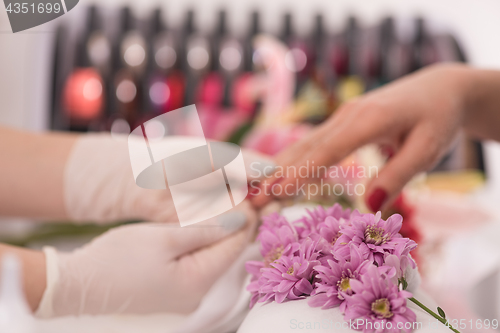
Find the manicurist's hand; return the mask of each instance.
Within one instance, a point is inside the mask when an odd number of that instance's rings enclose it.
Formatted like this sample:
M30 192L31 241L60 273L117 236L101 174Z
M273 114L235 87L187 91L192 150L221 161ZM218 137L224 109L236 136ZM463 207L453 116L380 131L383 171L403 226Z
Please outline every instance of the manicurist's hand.
M130 161L127 137L114 138L108 134L94 134L78 135L66 133L33 133L0 127L0 154L2 158L0 171L0 216L18 216L52 220L60 219L78 222L108 223L124 220L142 220L158 222L179 222L170 191L166 189L145 189L136 185ZM272 162L262 155L245 150L243 156L248 177L259 176L259 168L272 169ZM197 138L185 137L168 138L178 147L189 147L189 141ZM199 202L192 202L193 207L200 210L208 209ZM179 168L189 168L188 164Z
M226 213L208 221L186 227L161 223L143 223L124 226L108 231L85 246L70 253L57 252L51 248L44 248L47 265L47 287L37 311L38 316L47 317L67 315L132 313L136 314L164 312L189 313L196 309L204 295L214 283L230 266L243 250L252 237L255 230L257 217L248 202L244 201L237 207Z
M313 167L334 165L356 149L368 143L375 143L388 148L394 152L393 156L374 179L368 184L366 200L368 207L374 211L381 209L397 195L408 181L419 172L430 169L446 153L461 127L473 137L500 140L500 93L500 73L496 71L477 70L461 65L450 64L434 66L421 70L340 106L333 116L306 137L280 153L276 160L279 166L283 166L282 171L294 166L298 171L301 166ZM261 191L252 198L253 205L260 206L272 200L271 187L278 182L281 188L286 188L288 193L293 193L297 185L308 181L308 179L296 179L292 172L282 178L271 177L262 184Z

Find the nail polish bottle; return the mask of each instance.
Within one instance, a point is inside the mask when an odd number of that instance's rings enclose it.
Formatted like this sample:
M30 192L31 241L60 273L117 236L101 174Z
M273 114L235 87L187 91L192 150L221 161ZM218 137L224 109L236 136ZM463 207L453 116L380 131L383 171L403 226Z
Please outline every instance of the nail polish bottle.
M345 38L347 47L348 55L348 66L347 70L349 75L354 75L358 73L358 59L359 43L361 31L358 20L353 15L348 18L347 26L345 32Z
M194 22L194 12L192 10L188 11L183 34L183 39L185 43L183 55L183 69L186 76L186 81L184 99L184 105L189 105L194 104L197 100L197 90L201 79L209 70L211 61L210 42L206 36L197 32Z
M201 104L203 109L210 108L209 112L219 112L222 107L224 96L226 86L227 88L226 80L227 78L224 74L224 70L220 61L221 51L221 47L226 38L226 12L222 9L219 13L216 29L211 35L210 56L209 72L205 74L200 83L197 94L197 102Z
M285 56L285 64L287 68L296 74L296 79L295 96L297 96L299 92L310 77L313 68L312 53L310 46L305 40L296 35L293 26L292 16L291 13L285 13L283 28L281 35L281 39L289 48L289 50Z
M391 31L387 32L388 37L386 57L384 64L385 70L383 67L383 74L387 82L395 80L407 74L411 71L411 52L408 43L403 41L403 38L396 28L395 21L392 19L392 26L390 26Z
M322 14L316 14L314 21L314 27L311 35L313 50L311 53L311 63L314 68L314 76L319 74L316 72L322 71L326 67L327 55L328 48L330 45L326 31L324 25L324 20Z
M184 78L178 67L179 60L178 39L174 32L166 27L162 19L162 11L158 8L153 11L150 23L148 39L152 41L150 45L146 74L143 79L141 105L138 116L133 127L138 126L162 113L177 109L182 107L184 90Z
M255 51L253 45L253 41L254 37L258 35L261 31L260 24L260 15L258 11L254 10L251 14L250 18L251 17L247 35L245 37L243 44L244 49L243 68L243 72L253 72L254 62L254 53Z
M412 45L412 58L411 71L414 71L438 61L437 51L432 37L427 30L427 27L424 18L415 18L415 34L414 39Z
M404 43L398 35L396 28L394 17L385 17L378 28L378 42L376 55L377 59L374 70L370 73L368 85L368 90L377 88L406 74L410 71L411 57L408 46Z
M200 118L206 137L217 140L225 140L238 124L238 112L232 107L231 96L234 79L241 67L242 63L242 47L238 40L230 35L227 30L227 16L225 10L220 10L218 16L217 24L211 36L211 59L209 72L205 74L201 80L197 93L197 103L199 106Z
M118 38L114 48L114 69L111 79L111 84L110 102L108 106L108 117L105 124L106 129L111 131L112 134L128 134L137 117L137 110L140 105L140 96L142 96L141 86L138 84L139 80L145 69L147 61L147 52L146 43L143 36L136 27L136 23L129 7L122 7L120 14L120 30Z
M77 42L73 70L67 78L65 82L62 95L64 112L68 120L70 131L87 131L95 128L98 124L104 108L105 94L103 75L108 68L110 55L109 44L103 32L96 7L93 6L88 9L86 29L80 41Z
M331 51L329 55L330 64L338 80L343 77L348 76L349 68L349 52L347 43L346 32L347 28L345 28L341 33L335 34L332 38L333 43Z
M143 35L137 26L137 22L134 18L129 7L124 7L122 10L122 34L119 48L120 56L120 61L123 66L131 70L137 75L141 75L146 67L148 56L147 52L148 50L146 41Z
M332 44L331 39L328 35L325 28L322 14L317 14L314 18L314 23L312 31L307 38L310 42L310 51L308 57L308 63L309 69L305 76L306 81L299 96L299 102L308 107L303 108L303 116L297 113L297 117L303 117L303 121L313 124L318 124L327 118L335 107L336 101L336 95L333 93L336 82L336 76L328 62L328 56L332 49Z
M395 30L394 21L392 17L387 17L382 21L380 29L379 56L379 77L383 84L391 80L392 78L390 67L391 62L397 60L392 57L391 50L394 46L396 37L395 34Z
M457 39L453 35L449 34L450 41L455 51L455 61L461 62L463 63L467 63L467 57L465 52L462 46Z
M323 14L317 14L315 20L315 27L313 33L313 37L315 49L314 67L315 65L314 79L320 87L322 87L325 92L327 100L325 113L323 117L326 118L331 115L339 103L335 89L338 79L334 66L331 65L332 54L334 53L335 43L335 39L329 34L324 26ZM318 122L320 122L325 119L318 119Z
M250 26L247 34L242 43L243 55L242 60L242 70L237 75L233 82L234 82L231 95L232 104L233 104L235 108L244 112L249 113L249 118L254 117L256 110L257 100L249 92L249 85L252 84L251 80L254 74L254 69L255 51L253 47L253 38L260 33L260 17L258 11L253 11L251 14Z
M254 38L260 33L260 16L258 11L252 11L250 15L250 22L247 34L242 40L241 44L242 50L242 68L234 79L231 91L231 102L233 107L233 111L238 114L238 121L227 140L234 143L239 144L243 139L251 130L254 125L254 121L257 114L261 107L262 103L259 96L254 94L256 84L254 79L258 72L255 68L259 66L258 57L255 52L253 45Z
M51 98L50 125L51 129L56 130L67 130L69 126L68 121L63 108L64 107L63 102L64 83L63 72L61 62L64 56L64 47L67 37L67 32L64 25L59 25L55 33L55 40L53 52L51 87Z
M158 73L155 82L150 83L148 91L148 97L155 106L153 109L156 113L163 113L183 107L184 95L185 78L181 68L179 41L179 37L176 32L164 26L161 17L161 13L158 8L154 13L153 17L152 32L152 39L153 41L151 53L151 62L154 73Z
M337 95L340 102L346 102L346 101L362 94L365 90L365 83L362 79L359 64L359 41L361 32L357 21L355 17L351 16L348 20L346 29L343 34L343 39L346 46L347 54L347 66L341 70L345 71L346 76L340 79L337 89Z
M358 62L359 66L359 73L366 85L367 90L373 89L381 85L382 65L388 52L387 48L392 46L392 32L393 25L392 18L387 18L383 19L381 24L375 26L371 26L363 29L363 33L360 33Z
M220 40L218 48L218 68L224 79L224 89L222 105L226 109L233 105L233 90L235 81L243 69L243 46L240 40L228 33L225 27L225 13L223 10L220 14L220 23L219 32Z
M148 22L149 26L146 36L147 40L151 42L147 44L148 50L147 49L148 60L146 58L145 73L140 79L139 83L141 87L140 105L137 111L137 115L134 120L133 128L139 126L146 121L163 112L163 110L170 94L170 90L166 81L166 70L159 66L156 59L156 53L158 53L158 62L164 67L169 67L172 60L172 54L163 41L156 38L166 32L161 17L161 10L158 8L153 11L151 18ZM156 46L163 49L159 51L156 50Z
M101 20L98 15L96 6L91 6L89 9L90 12L88 25L90 29L85 45L85 53L88 59L88 61L93 67L98 69L104 77L109 74L111 57L111 44L109 39L104 32Z
M322 115L318 115L315 120L314 117L310 117L309 122L315 124L320 123L329 117L336 108L338 104L338 100L335 88L337 81L337 76L333 67L330 63L334 48L335 45L334 40L325 27L324 22L323 15L320 13L316 15L315 20L314 28L312 36L314 48L314 60L313 79L317 86L321 88L326 99L325 104L325 109Z

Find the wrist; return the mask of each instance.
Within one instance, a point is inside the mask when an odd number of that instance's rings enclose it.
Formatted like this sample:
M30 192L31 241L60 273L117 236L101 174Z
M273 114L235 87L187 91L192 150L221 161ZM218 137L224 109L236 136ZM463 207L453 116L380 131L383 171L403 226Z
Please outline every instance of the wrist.
M106 134L88 134L80 137L74 145L66 163L64 175L64 197L66 212L69 218L74 222L91 222L100 223L113 222L117 220L127 218L123 213L124 204L121 200L127 195L129 190L126 186L129 182L134 183L128 155L128 147L126 137L117 140Z
M475 90L477 89L476 70L462 63L444 63L430 66L423 70L432 72L436 79L436 82L439 82L438 87L442 89L441 91L448 100L450 104L448 106L454 112L461 127L465 127L468 126L471 112L475 97Z
M38 308L46 287L46 269L45 256L43 252L20 248L3 244L0 244L0 258L6 253L13 253L21 260L22 266L22 270L23 288L26 299L32 311L34 311Z
M500 135L498 129L500 125L500 113L497 111L500 104L500 96L498 93L498 87L500 87L500 72L496 70L470 69L467 78L468 83L464 92L465 106L463 128L468 135L477 139L487 139L500 140Z

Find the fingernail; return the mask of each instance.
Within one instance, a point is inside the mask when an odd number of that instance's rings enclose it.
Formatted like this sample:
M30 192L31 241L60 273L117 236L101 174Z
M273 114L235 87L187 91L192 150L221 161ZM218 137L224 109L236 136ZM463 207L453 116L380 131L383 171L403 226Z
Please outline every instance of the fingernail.
M383 148L382 146L381 153L386 156L387 156L388 159L391 159L394 155L395 153L393 148L388 146L384 146Z
M253 161L250 165L250 169L254 172L256 173L256 178L269 177L272 175L276 168L276 164L273 161L264 159L258 159L260 160Z
M387 192L384 190L380 188L376 188L371 194L368 198L367 203L368 207L370 208L372 212L378 212L386 200L387 198Z
M238 230L242 228L246 223L246 216L243 212L236 210L232 211L230 211L220 215L216 217L216 220L218 224L228 231L232 231L233 232Z
M249 185L249 188L248 193L246 198L248 199L253 197L259 192L259 188L254 187Z

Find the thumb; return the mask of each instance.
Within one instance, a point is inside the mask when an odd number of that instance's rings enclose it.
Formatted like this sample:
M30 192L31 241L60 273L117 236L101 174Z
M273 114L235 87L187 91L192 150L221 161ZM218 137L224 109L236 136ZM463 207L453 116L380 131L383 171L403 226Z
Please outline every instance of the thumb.
M186 272L190 272L191 285L194 293L204 294L220 276L224 274L245 249L250 240L255 228L255 224L247 224L244 229L237 232L232 235L188 255L181 257L178 261L179 268L175 273L181 276L187 276Z
M405 141L400 151L395 154L387 163L376 177L369 184L367 189L366 204L373 212L379 211L395 198L407 183L417 174L431 168L439 158L440 152L439 145L426 127L419 127L411 132Z
M206 221L188 226L169 230L169 240L168 244L171 255L175 258L188 254L200 249L211 245L229 236L242 229L249 224L255 224L256 217L254 211L247 208L248 203L242 202L239 206Z
M264 154L254 151L247 149L242 149L242 151L245 167L248 182L259 179L265 177L270 177L273 173L276 168L276 165L272 159L268 156Z

